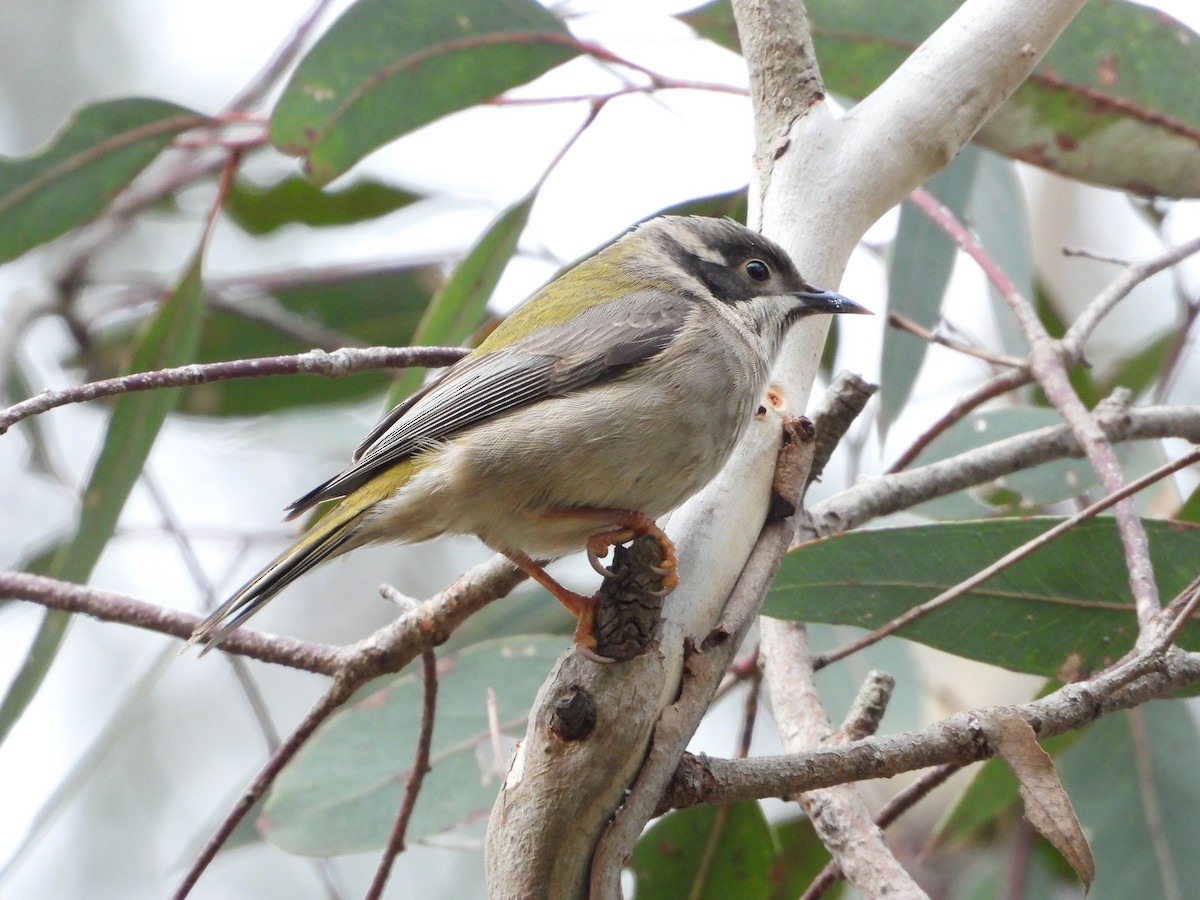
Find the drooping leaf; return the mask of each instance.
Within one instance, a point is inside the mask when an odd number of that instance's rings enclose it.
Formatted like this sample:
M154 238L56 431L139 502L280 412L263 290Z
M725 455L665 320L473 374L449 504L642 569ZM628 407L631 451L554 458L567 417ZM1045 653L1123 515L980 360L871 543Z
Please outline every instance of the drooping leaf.
M770 874L775 854L770 829L758 804L752 801L723 806L697 806L671 812L650 827L635 846L631 866L637 880L637 897L652 900L686 897L695 900L737 900L768 897L771 889Z
M1193 89L1200 77L1200 35L1162 11L1119 0L1095 0L1085 5L1028 79L984 125L974 140L1000 153L1080 180L1141 194L1180 197L1200 197L1200 94ZM830 92L859 100L875 89L935 30L961 6L957 0L912 3L905 0L812 0L805 4L813 24L816 54ZM705 37L736 49L736 30L728 0L718 0L682 17Z
M901 206L900 220L889 266L888 313L902 316L929 330L934 330L938 322L943 298L956 255L956 246L942 229L909 202ZM883 435L906 404L928 349L928 342L896 327L885 329L882 355L879 427ZM949 165L927 182L925 189L961 219L972 190L980 154L968 145Z
M959 599L903 628L898 635L968 658L1043 676L1087 674L1111 663L1132 647L1137 631L1122 551L1112 519L1095 519L1081 524ZM852 532L807 543L788 554L764 604L763 613L776 617L874 628L941 593L1061 521L1052 517L980 521ZM1200 528L1147 519L1152 559L1161 596L1172 598L1195 577L1195 560L1200 553ZM1200 649L1200 623L1193 623L1181 633L1180 645Z
M423 688L420 672L409 672L375 685L323 725L275 781L258 827L268 841L290 852L306 855L331 855L376 850L384 845L401 801L418 734ZM489 693L494 694L500 732L506 740L524 733L526 718L538 688L565 645L562 637L523 636L489 641L438 660L439 691L430 765L406 835L411 842L478 819L487 814L499 789L507 759L495 759L488 713Z
M7 261L94 219L128 183L164 150L177 135L206 123L207 118L182 106L155 99L127 98L93 104L78 111L46 149L26 159L0 159L0 262Z
M177 389L128 393L117 398L99 454L82 497L78 522L73 536L59 546L45 565L45 575L84 585L117 526L117 521L163 424L179 393ZM202 299L201 270L202 252L197 250L172 293L166 297L139 340L128 371L148 371L182 364L193 356L199 328ZM70 614L49 609L22 666L0 705L0 742L5 737L40 687L64 639Z
M950 844L981 837L985 829L995 827L1002 818L1019 813L1019 784L1011 770L1001 760L990 760L974 768L972 781L937 827L938 841ZM1042 741L1042 748L1053 758L1057 759L1087 732L1076 731ZM1053 687L1059 686L1057 682L1052 682ZM1050 693L1049 688L1041 693Z
M223 209L242 229L255 236L266 234L293 223L317 227L325 227L350 224L378 217L405 207L420 199L418 195L374 181L361 181L338 191L323 191L296 175L267 186L260 186L241 180L235 182Z
M1096 874L1093 856L1070 799L1060 781L1052 758L1039 744L1032 726L1017 712L1010 709L998 708L990 713L982 723L989 745L1017 777L1025 818L1068 861L1087 892Z
M359 0L336 21L299 64L271 116L271 140L282 152L304 156L308 178L317 185L328 183L374 149L444 115L476 105L531 80L578 54L579 49L559 20L535 0L459 0L431 3L421 0Z

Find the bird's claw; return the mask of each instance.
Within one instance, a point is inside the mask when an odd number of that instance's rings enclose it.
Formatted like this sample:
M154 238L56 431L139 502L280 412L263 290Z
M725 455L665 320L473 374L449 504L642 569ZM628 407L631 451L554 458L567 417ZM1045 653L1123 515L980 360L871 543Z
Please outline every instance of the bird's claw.
M589 546L587 549L587 556L589 563L594 570L603 577L607 579L614 579L620 577L620 573L604 565L599 555L593 547Z

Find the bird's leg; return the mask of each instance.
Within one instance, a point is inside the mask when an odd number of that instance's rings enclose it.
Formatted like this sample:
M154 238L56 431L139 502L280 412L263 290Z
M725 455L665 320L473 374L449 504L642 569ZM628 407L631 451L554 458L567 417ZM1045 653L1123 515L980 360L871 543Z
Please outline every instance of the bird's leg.
M573 639L575 644L591 649L596 647L595 627L596 599L587 597L565 588L546 572L544 566L520 551L505 549L500 551L526 574L545 589L579 620Z
M614 575L599 564L599 559L608 554L610 547L649 534L657 540L662 552L661 565L652 567L655 574L662 578L662 595L671 592L678 584L678 562L673 542L648 515L637 511L611 508L572 507L537 511L536 515L548 518L573 518L598 521L610 525L610 530L591 535L586 544L589 559L606 578ZM595 622L598 603L597 597L586 597L564 587L547 573L543 565L520 551L506 548L497 548L519 568L551 594L579 620L573 639L575 644L587 650L596 648Z

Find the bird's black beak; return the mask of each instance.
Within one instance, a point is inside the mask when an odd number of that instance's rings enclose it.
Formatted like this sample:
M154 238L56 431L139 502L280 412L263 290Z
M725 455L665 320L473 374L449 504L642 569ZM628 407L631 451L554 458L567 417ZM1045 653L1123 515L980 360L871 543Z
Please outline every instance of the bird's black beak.
M805 313L855 314L874 315L871 311L861 305L838 293L826 290L806 284L806 290L793 293L790 295L805 302L803 308Z

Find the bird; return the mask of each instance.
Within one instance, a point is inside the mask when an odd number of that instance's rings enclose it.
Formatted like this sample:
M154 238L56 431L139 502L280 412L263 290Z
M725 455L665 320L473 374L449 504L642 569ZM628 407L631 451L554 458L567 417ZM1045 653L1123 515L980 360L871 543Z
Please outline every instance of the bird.
M538 582L579 619L575 644L593 647L595 600L564 588L544 570L544 562L582 549L600 572L609 547L649 533L661 544L663 591L674 589L679 577L674 545L655 521L695 494L721 470L757 410L781 343L792 323L815 314L871 314L853 300L805 282L781 246L733 220L698 216L661 216L648 220L549 283L502 321L476 348L389 412L360 444L347 467L288 506L289 520L336 499L336 505L198 625L188 641L212 649L289 584L321 562L364 545L385 542L415 543L446 534L474 534Z

